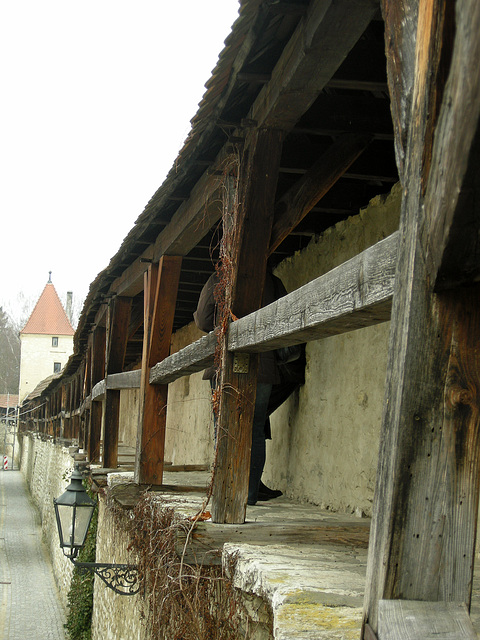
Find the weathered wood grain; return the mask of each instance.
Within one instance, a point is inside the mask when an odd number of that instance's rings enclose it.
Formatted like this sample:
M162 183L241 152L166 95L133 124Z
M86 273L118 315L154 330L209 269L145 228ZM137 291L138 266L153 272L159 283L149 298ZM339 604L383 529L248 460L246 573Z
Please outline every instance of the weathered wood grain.
M282 298L276 302L232 323L229 328L228 348L232 351L238 350L255 353L274 349L281 346L288 346L335 335L389 320L398 247L398 231L389 237L324 275ZM216 334L212 332L155 365L151 370L150 379L151 384L167 384L185 375L200 371L212 364L217 341Z
M240 319L230 325L228 344L229 349L250 352L262 352L289 345L327 337L389 320L397 260L398 240L397 232L334 269L255 313Z
M418 3L410 0L381 0L382 10L385 23L385 41L388 82L393 125L395 136L395 145L396 159L400 180L403 184L405 165L405 156L410 123L415 73L415 56L418 10Z
M306 15L299 23L273 71L270 82L263 87L248 116L262 126L277 127L285 131L290 130L313 103L365 30L378 8L378 3L374 0L314 0L310 4Z
M115 374L110 374L107 378L107 389L125 389L140 388L141 370L135 370L133 371L123 372Z
M97 326L94 330L91 338L92 342L91 371L91 377L92 391L91 396L93 401L93 396L96 385L105 378L105 362L106 332L105 327ZM101 403L97 402L92 402L89 418L87 449L90 462L95 462L99 461L100 451L101 429L103 408Z
M456 36L451 65L451 73L445 89L444 99L435 134L431 173L425 198L425 213L428 226L429 258L429 271L436 284L436 290L480 280L480 213L479 209L480 169L480 83L478 79L478 66L480 58L480 38L470 38L469 33L480 33L480 18L475 6L458 8L462 15L456 22Z
M275 194L283 140L282 132L275 129L261 129L252 131L245 146L239 181L239 205L235 211L235 235L232 252L233 278L230 308L234 314L240 317L261 307L265 279L268 250L273 220ZM214 478L212 500L212 517L214 522L239 523L245 520L249 476L253 418L257 381L258 357L253 354L248 372L240 373L235 371L233 354L227 351L226 336L223 340L222 364L219 383L220 401L218 418L216 467Z
M96 401L104 400L106 389L115 390L139 388L141 381L141 370L134 370L136 371L123 372L115 374L111 374L106 378L96 383L92 390L91 400Z
M381 600L379 604L379 617L378 640L437 640L441 638L445 640L475 640L477 636L464 603L452 602L431 602L396 600Z
M203 337L153 366L150 372L150 384L167 384L182 376L201 371L213 364L215 350L217 343L217 335L213 332Z
M271 236L269 253L272 253L317 203L332 187L364 150L372 139L371 135L347 134L334 142L331 146L314 164L309 170L275 205L275 218Z
M328 545L366 549L368 545L369 529L369 522L355 524L338 522L334 523L321 523L317 521L297 523L248 522L240 526L216 524L198 520L186 546L187 538L187 532L180 529L177 532L176 548L179 555L183 555L186 562L210 565L221 564L222 550L225 543L251 544L257 546L284 545Z
M128 338L128 329L131 307L131 298L119 296L112 301L111 319L107 326L107 348L106 367L107 381L109 374L122 372ZM109 390L107 385L104 407L104 440L103 461L106 466L115 467L117 463L120 404L120 390Z
M106 384L106 380L104 379L100 381L93 387L91 397L92 401L97 401L104 400L105 394Z
M433 174L427 161L431 139L430 114L436 112L432 104L444 93L438 60L450 56L438 50L439 42L449 48L449 40L444 38L445 26L440 17L449 15L444 0L429 0L420 5L418 24L415 89L407 152L400 232L402 238L393 303L385 398L366 583L365 618L376 632L378 626L378 601L384 599L438 600L470 602L477 516L480 460L480 377L480 329L479 286L435 294L429 255L432 241L431 228L424 208L424 193ZM479 24L480 6L476 0L467 0L458 5L456 46L461 47L464 63L472 69L480 61L469 58L479 33L471 26ZM460 126L476 129L478 114L465 112L465 119ZM451 149L447 146L441 150L449 167ZM455 193L447 193L450 206L456 207ZM453 65L448 83L452 82L457 67ZM478 69L469 80L479 83ZM442 109L450 106L443 101Z
M158 266L152 264L145 281L144 343L142 363L139 422L137 432L135 479L137 483L161 484L163 475L167 397L168 385L151 385L149 381L150 370L154 363L167 357L169 353L182 258L178 256L163 256Z

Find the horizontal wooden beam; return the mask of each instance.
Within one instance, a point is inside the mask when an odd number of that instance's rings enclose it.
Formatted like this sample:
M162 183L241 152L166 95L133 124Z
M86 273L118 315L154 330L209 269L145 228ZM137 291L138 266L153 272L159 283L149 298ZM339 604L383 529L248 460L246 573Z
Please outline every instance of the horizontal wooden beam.
M217 344L217 338L214 332L203 337L174 354L166 358L161 362L156 364L150 371L150 384L167 384L182 376L201 371L213 363L214 355Z
M398 249L398 231L334 269L264 308L240 319L230 325L228 346L231 351L260 352L335 335L389 320ZM167 384L185 375L200 371L212 364L217 343L216 334L212 332L152 367L150 378L150 384Z
M398 231L327 273L262 309L238 320L230 325L228 347L231 351L260 352L336 335L389 320L393 293L398 247Z
M111 374L107 378L107 384L105 384L105 379L102 380L95 385L92 390L91 399L96 401L103 400L105 389L113 390L117 390L139 388L140 386L141 370L135 370L133 371Z

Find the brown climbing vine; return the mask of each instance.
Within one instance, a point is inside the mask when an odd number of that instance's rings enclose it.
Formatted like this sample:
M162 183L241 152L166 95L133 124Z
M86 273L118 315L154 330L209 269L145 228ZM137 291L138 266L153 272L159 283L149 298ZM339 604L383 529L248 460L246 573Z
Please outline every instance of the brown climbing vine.
M252 623L248 616L243 599L234 587L229 575L233 575L234 563L228 569L228 573L220 566L188 564L176 549L176 542L179 532L184 536L195 523L181 517L157 494L145 492L132 510L125 511L111 497L106 504L113 513L119 528L127 531L129 538L129 550L136 559L140 584L141 615L147 630L147 637L153 640L248 640L254 637Z

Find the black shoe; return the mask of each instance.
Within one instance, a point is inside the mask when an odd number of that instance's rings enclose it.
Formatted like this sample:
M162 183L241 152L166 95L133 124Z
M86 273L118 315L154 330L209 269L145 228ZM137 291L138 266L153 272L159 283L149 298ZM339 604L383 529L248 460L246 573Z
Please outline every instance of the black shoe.
M278 490L274 490L269 488L261 482L259 487L258 498L259 501L266 501L277 498L283 495L282 491Z
M248 499L247 501L247 505L252 506L254 506L256 503L256 501Z

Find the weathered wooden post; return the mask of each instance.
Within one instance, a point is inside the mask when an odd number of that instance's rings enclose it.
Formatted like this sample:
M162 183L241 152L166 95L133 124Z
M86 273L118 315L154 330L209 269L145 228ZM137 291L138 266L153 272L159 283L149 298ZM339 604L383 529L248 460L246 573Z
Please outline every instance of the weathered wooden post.
M247 137L239 179L239 194L237 211L234 219L233 276L231 299L231 309L234 316L241 317L261 307L274 209L274 202L283 138L282 132L275 129L253 130ZM227 335L224 337L219 385L220 397L218 428L218 449L213 491L212 516L214 523L244 523L248 489L253 414L255 403L258 363L258 355L247 356L241 366L238 365L238 358L226 348Z
M178 256L163 256L158 264L151 264L145 274L144 297L144 336L143 345L139 421L137 436L135 479L136 483L162 484L163 472L168 385L152 385L149 380L150 368L169 355L182 258Z
M131 307L131 298L117 296L110 303L107 318L107 334L106 381L104 408L104 443L103 460L106 468L116 468L118 464L118 443L120 400L120 389L108 389L108 375L122 372L128 338L128 329Z
M105 374L106 329L102 326L96 326L91 335L91 349L92 353L91 360L91 378L90 393L94 386L104 378ZM103 407L103 402L95 402L92 400L91 405L87 452L88 450L88 457L90 462L98 462L100 457L100 449Z
M392 312L392 323L378 472L368 562L364 619L368 638L369 628L378 633L380 599L470 602L480 477L480 314L478 277L480 269L477 245L480 228L477 204L479 187L480 64L480 6L476 0L455 3L444 0L425 0L413 14L417 25L415 67L397 70L397 75L405 78L404 91L415 80L413 95L394 98L396 106L413 104L411 118L397 112L396 132L405 134L403 140L397 139L397 152L406 140L400 250ZM394 48L388 55L398 63L412 58L406 51L414 45L415 34L411 28L412 4L406 0L401 3L384 2L388 44Z

